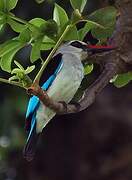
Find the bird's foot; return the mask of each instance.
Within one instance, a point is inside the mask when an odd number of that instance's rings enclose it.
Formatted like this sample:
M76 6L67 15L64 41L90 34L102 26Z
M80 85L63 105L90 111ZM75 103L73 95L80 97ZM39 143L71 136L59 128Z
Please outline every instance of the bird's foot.
M73 100L70 104L75 106L77 110L79 110L81 106L80 103L74 101Z

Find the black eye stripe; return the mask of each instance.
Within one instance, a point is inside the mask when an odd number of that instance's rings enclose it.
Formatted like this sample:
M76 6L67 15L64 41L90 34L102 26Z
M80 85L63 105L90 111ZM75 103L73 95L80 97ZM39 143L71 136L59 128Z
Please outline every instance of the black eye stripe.
M81 48L83 49L84 48L84 44L83 46L80 42L77 41L75 41L70 44L74 47Z

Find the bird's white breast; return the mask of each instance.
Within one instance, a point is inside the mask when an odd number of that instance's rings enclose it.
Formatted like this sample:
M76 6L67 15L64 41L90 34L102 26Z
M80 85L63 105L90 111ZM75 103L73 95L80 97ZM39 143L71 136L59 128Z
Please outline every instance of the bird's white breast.
M84 73L83 66L78 56L76 56L73 54L65 54L62 56L63 60L63 67L61 71L59 73L50 87L47 92L50 98L51 98L55 101L64 101L67 103L69 103L71 101L79 87L84 76ZM40 105L36 115L37 121L37 132L42 131L42 130L46 125L53 117L55 114L55 112L41 104Z

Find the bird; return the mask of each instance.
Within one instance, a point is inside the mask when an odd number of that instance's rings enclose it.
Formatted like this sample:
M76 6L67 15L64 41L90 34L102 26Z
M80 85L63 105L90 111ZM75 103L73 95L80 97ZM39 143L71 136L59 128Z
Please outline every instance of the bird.
M47 92L48 96L54 100L54 101L61 102L69 103L73 98L79 87L84 77L84 68L82 62L82 61L86 59L90 53L94 54L97 53L101 53L107 51L114 50L113 46L103 46L91 45L81 41L76 40L72 40L74 41L67 42L61 45L53 56L52 60L53 62L56 58L59 63L54 71L50 77L45 81L41 87L41 88ZM26 114L26 129L28 133L26 144L23 150L23 154L25 158L29 161L31 161L34 157L36 150L38 140L43 129L56 114L57 113L40 102L39 98L35 96L32 96L29 100L29 101Z

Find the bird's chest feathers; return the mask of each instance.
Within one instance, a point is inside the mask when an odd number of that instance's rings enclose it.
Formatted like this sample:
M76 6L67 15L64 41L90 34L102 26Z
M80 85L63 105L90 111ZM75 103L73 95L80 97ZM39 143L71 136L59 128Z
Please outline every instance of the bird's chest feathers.
M55 79L52 84L47 91L47 93L51 99L58 102L59 101L64 101L67 103L69 103L71 101L79 87L84 76L84 74L83 65L82 65L80 60L76 58L79 58L71 55L70 56L68 60L66 55L63 58L63 66L61 70L57 75ZM41 102L40 104L36 114L37 124L37 130L38 132L42 130L46 125L49 121L51 119L52 119L55 114L55 112L42 104Z
M67 103L71 100L79 87L82 80L84 76L84 72L82 63L81 62L78 58L71 54L72 55L64 55L63 58L63 67L62 69L57 76L52 85L47 92L50 97L57 101L64 101Z

